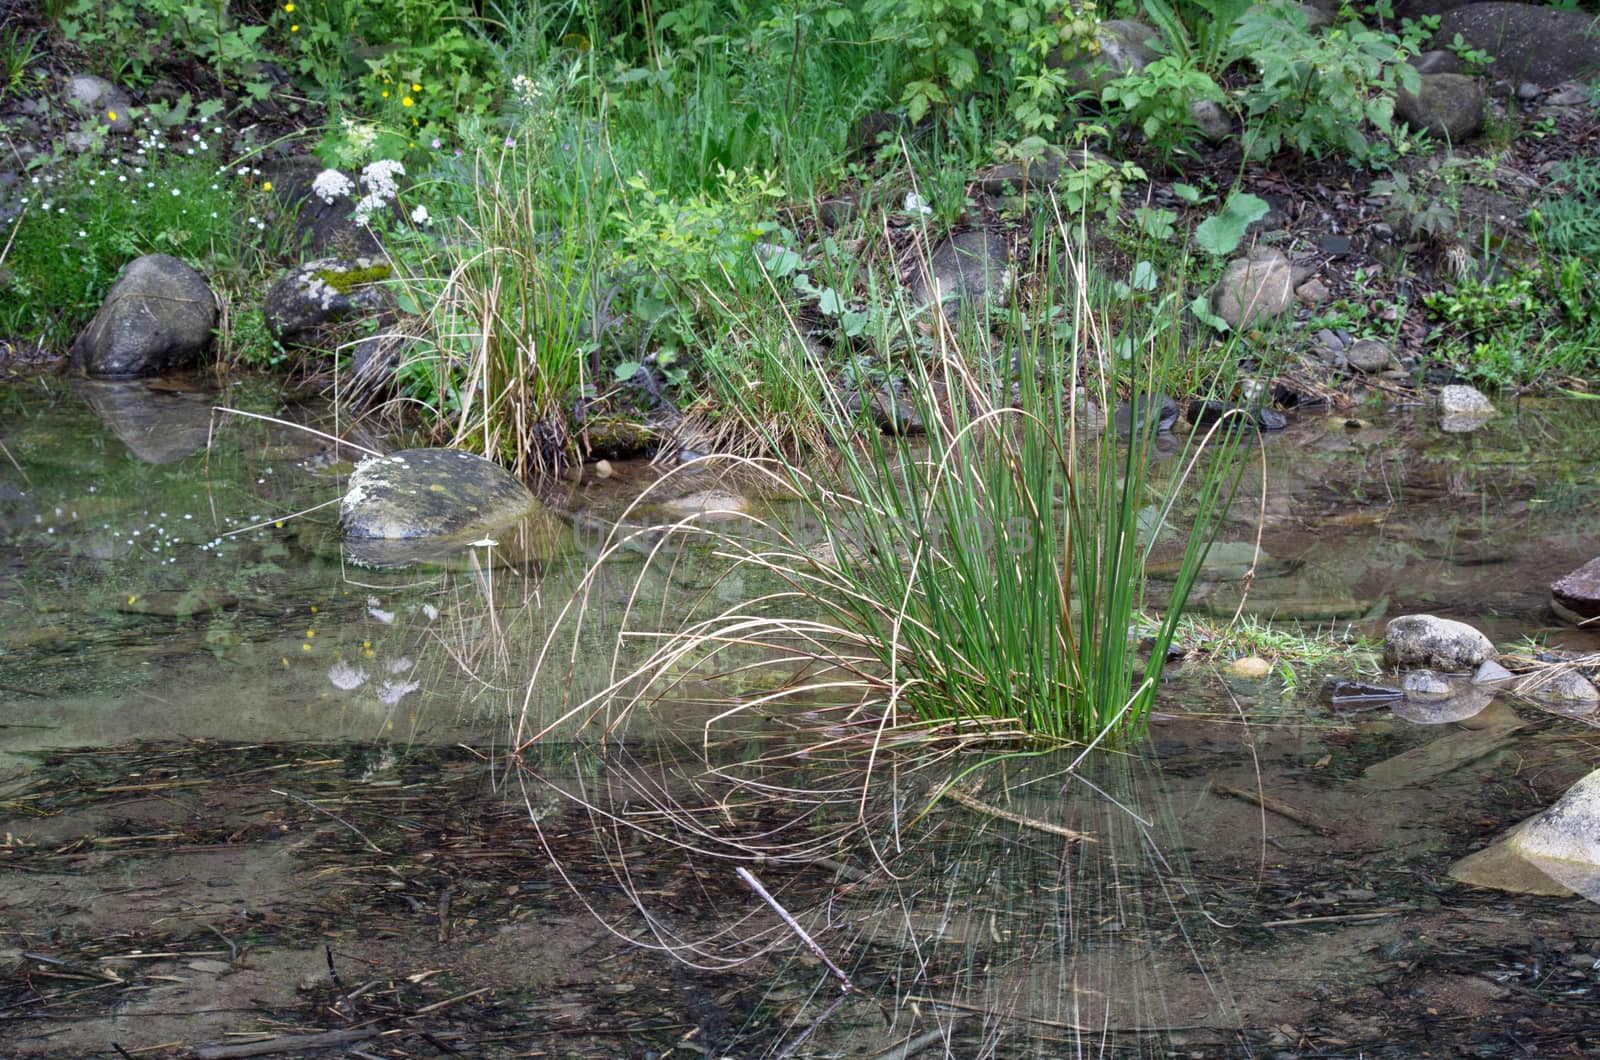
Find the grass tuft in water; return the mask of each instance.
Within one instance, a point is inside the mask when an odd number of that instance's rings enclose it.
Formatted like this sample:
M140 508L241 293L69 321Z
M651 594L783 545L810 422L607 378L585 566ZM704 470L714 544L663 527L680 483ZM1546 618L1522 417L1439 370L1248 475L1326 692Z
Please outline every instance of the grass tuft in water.
M1138 417L1125 434L1104 423L1123 390L1139 408L1155 399L1179 349L1178 302L1160 303L1156 343L1122 363L1112 361L1096 281L1071 250L1071 234L1059 224L1036 265L1043 291L1030 308L955 329L935 313L930 341L905 312L907 397L926 430L925 443L883 435L870 425L869 394L841 393L820 373L792 392L807 395L833 449L810 468L774 461L739 461L742 473L791 498L792 508L774 519L725 513L658 526L649 539L622 529L600 562L649 540L647 566L669 574L690 546L714 550L729 566L710 589L660 610L653 625L629 606L618 643L654 645L633 668L619 649L610 687L564 713L561 720L605 717L613 727L638 706L660 702L692 682L728 689L762 667L791 676L754 701L770 712L786 701L842 700L882 730L921 724L946 733L1090 744L1127 742L1142 732L1184 602L1243 472L1238 450L1249 433L1230 418L1181 442L1160 432L1157 415ZM1176 536L1183 556L1168 608L1141 649L1146 561L1153 544ZM753 702L742 690L728 693L732 714ZM589 603L580 601L568 613L581 626ZM1160 448L1176 448L1175 460L1159 460Z

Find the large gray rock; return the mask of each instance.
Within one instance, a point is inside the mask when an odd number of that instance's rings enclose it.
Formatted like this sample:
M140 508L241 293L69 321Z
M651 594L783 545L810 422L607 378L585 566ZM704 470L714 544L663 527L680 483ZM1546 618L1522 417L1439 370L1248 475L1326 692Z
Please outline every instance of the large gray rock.
M393 302L384 284L393 278L393 267L380 258L363 256L352 258L325 258L305 263L289 270L275 282L266 295L263 308L264 317L274 339L285 345L318 345L326 336L329 328L342 322L378 314L390 308Z
M123 271L89 325L76 337L71 352L72 366L88 375L107 378L127 378L157 374L194 365L210 344L218 315L216 300L205 280L185 263L169 255L154 254L135 259Z
M1132 20L1110 20L1101 23L1096 30L1097 54L1080 53L1070 56L1058 49L1051 57L1051 64L1062 70L1072 91L1098 94L1112 80L1142 71L1159 56L1149 42L1159 39L1160 34L1148 25Z
M914 265L909 284L913 301L922 304L937 302L943 306L947 317L954 318L962 303L980 306L986 303L1003 301L1008 294L1012 278L1007 241L1001 233L985 229L973 229L950 236L936 244L925 262L921 261Z
M105 78L90 74L78 74L67 78L64 87L64 98L72 108L101 124L119 131L125 131L134 127L130 111L131 103L126 93Z
M1551 586L1551 597L1552 607L1556 614L1565 621L1575 624L1581 624L1600 615L1600 556L1553 582ZM1590 627L1600 626L1600 622L1590 622Z
M1238 330L1280 315L1292 307L1295 288L1292 265L1285 255L1273 248L1257 248L1248 255L1231 261L1212 293L1213 311L1231 327Z
M1494 414L1494 406L1481 392L1471 386L1461 385L1448 385L1441 388L1439 396L1441 429L1448 433L1468 433L1484 425Z
M1395 98L1395 115L1413 129L1443 138L1452 143L1460 143L1479 133L1483 128L1486 104L1484 91L1476 79L1459 73L1430 73L1421 76L1417 93L1400 90Z
M1570 80L1591 81L1600 71L1600 35L1596 31L1594 15L1588 12L1556 10L1548 7L1510 2L1471 3L1444 13L1434 40L1441 46L1447 46L1458 33L1470 47L1483 50L1495 58L1490 70L1495 77L1517 82L1530 81L1549 86Z
M1388 623L1385 633L1384 659L1387 665L1399 669L1426 669L1453 672L1474 671L1480 664L1496 655L1494 646L1487 636L1466 623L1424 614L1397 617Z
M340 508L340 527L345 538L396 540L476 533L515 522L536 508L536 500L524 484L494 462L471 453L445 449L411 449L364 461L353 473Z

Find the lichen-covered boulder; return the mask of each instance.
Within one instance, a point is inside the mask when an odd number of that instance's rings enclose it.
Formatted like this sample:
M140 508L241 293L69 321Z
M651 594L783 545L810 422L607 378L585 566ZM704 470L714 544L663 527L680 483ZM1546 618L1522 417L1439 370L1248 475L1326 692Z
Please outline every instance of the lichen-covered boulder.
M1399 616L1388 623L1385 632L1384 658L1387 665L1400 669L1426 669L1453 672L1473 671L1483 662L1496 656L1494 645L1486 635L1466 623L1425 614Z
M525 485L496 463L471 453L445 449L411 449L364 461L352 475L340 508L340 528L346 539L401 540L487 531L514 522L535 508L537 501Z
M126 266L93 319L74 341L71 352L72 365L89 376L105 378L128 378L160 374L194 365L210 344L218 313L215 297L204 279L184 262L167 254L151 254L134 260Z
M305 263L289 270L275 282L266 295L263 312L269 330L275 340L285 345L318 345L331 325L380 313L391 307L392 299L384 285L393 278L393 267L377 257L325 258Z

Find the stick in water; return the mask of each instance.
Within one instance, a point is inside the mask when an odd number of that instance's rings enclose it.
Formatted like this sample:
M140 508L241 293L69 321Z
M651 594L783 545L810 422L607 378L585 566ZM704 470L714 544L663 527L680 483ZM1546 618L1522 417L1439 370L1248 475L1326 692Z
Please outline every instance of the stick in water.
M854 987L847 975L837 966L799 924L776 900L749 870L741 866L736 871L739 877L761 898L770 906L811 951L830 971L840 981L842 992L849 993L853 991Z

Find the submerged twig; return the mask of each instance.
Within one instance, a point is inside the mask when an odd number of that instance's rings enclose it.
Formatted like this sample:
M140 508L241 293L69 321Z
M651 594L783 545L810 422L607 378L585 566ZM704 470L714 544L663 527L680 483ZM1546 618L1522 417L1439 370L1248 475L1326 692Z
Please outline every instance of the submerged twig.
M952 786L946 793L953 800L974 811L1019 825L1062 837L1072 841L1098 842L1095 838L1085 833L1002 809L983 802Z
M301 803L311 809L327 816L351 831L373 852L386 855L385 851L371 840L358 828L350 822L326 809L319 806L305 798L280 789L269 789L272 793Z
M836 965L787 910L783 908L747 868L741 866L736 869L737 875L770 906L811 951L830 971L840 983L842 991L847 994L854 991L854 985L844 971Z
M1321 821L1311 814L1262 792L1225 785L1216 785L1214 790L1221 794L1231 796L1251 803L1261 808L1309 828L1321 835L1330 836L1337 834L1337 830Z

